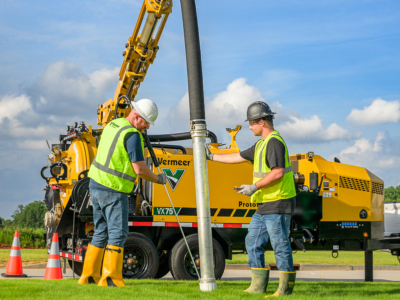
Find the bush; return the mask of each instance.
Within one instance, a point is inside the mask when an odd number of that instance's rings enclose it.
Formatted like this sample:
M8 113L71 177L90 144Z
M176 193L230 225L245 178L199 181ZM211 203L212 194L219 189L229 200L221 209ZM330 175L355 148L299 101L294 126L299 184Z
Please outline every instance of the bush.
M20 244L22 248L30 247L39 248L45 248L46 246L44 239L45 230L40 228L39 229L23 228L10 227L6 227L0 230L0 244L11 246L13 241L14 235L16 230L19 230Z

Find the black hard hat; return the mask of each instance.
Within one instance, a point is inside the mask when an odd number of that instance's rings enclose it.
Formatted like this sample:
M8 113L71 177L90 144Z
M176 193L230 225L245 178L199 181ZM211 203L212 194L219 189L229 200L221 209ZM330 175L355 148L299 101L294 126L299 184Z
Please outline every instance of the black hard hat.
M270 108L266 103L261 101L256 101L258 102L254 102L248 107L247 112L247 118L245 122L252 120L258 119L270 116L273 118L275 117L273 116L276 112L272 112Z

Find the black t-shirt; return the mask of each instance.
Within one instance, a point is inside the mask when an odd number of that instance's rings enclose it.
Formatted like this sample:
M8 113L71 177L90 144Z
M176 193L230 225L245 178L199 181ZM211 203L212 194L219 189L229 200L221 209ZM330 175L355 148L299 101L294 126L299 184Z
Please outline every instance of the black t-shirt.
M267 146L266 157L266 164L271 170L275 167L285 168L285 147L282 142L275 138L271 138L268 142ZM257 213L262 215L276 213L281 214L286 213L291 214L294 210L296 201L295 197L292 198L279 200L271 202L259 203L258 206ZM240 156L254 164L254 156L257 142L251 147L241 152L240 151Z

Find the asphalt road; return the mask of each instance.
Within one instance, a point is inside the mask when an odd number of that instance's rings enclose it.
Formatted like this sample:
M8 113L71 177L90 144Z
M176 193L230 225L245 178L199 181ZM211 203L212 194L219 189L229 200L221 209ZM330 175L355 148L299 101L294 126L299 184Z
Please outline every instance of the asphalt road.
M297 280L312 281L334 281L357 282L364 282L364 271L297 271ZM222 280L234 281L237 280L244 280L251 281L251 270L225 270ZM374 271L374 282L400 282L400 271ZM39 279L43 279L45 273L45 269L27 269L23 271L28 277L26 278ZM270 280L279 280L279 271L271 271ZM63 274L64 278L72 278L72 270L67 269L65 274ZM172 276L169 272L163 279L172 280ZM4 273L6 269L0 269L0 273ZM5 279L4 277L0 276L0 279Z

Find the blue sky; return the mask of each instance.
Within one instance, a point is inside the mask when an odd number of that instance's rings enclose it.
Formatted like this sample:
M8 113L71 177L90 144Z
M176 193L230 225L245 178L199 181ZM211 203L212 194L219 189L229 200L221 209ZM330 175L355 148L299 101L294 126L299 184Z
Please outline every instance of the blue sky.
M244 150L256 141L243 122L248 104L257 100L265 100L277 112L275 125L287 141L290 153L313 151L330 160L337 156L345 163L363 166L382 178L387 186L399 184L400 146L399 122L400 118L400 57L400 1L394 1L201 1L197 0L197 5L201 45L208 128L218 134L220 141L229 142L229 135L224 132L226 127L244 126L238 137L239 146ZM116 86L125 43L133 31L142 1L10 1L4 0L0 4L0 193L1 218L9 218L18 205L43 199L44 182L39 175L40 168L46 164L47 147L45 141L56 142L59 134L64 132L65 125L84 120L88 124L95 124L97 106L112 96ZM150 98L158 103L160 114L155 127L150 130L154 133L180 132L188 130L186 65L180 2L176 1L160 42L157 57L139 91L137 98Z

